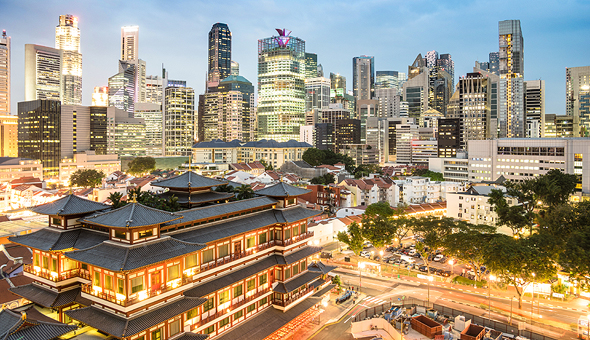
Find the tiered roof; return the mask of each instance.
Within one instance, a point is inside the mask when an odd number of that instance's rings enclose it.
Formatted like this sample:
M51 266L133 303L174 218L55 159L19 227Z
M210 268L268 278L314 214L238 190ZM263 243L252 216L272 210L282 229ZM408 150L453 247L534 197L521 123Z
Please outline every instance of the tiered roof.
M33 319L28 313L23 315L19 314L7 309L0 311L0 339L5 340L35 339L36 340L48 340L57 338L78 328L76 325L67 325L56 321L50 322ZM30 313L34 314L38 313Z
M255 191L256 194L268 196L273 197L292 197L302 195L311 192L311 190L299 188L288 184L283 182L276 183L277 184Z
M48 289L34 283L33 283L11 288L9 290L13 293L37 304L47 308L56 308L68 305L74 302L81 302L81 288L75 288L59 293L53 290Z
M87 229L81 228L70 230L62 230L51 228L44 228L33 233L17 236L9 237L9 241L29 247L46 251L56 251L70 249L82 249L91 247L101 243L109 238L108 234Z
M218 180L202 176L192 171L187 171L180 175L170 178L152 182L152 186L157 186L174 190L181 190L183 191L199 189L204 189L227 184L227 181L223 180Z
M120 208L104 213L97 214L83 218L79 221L85 223L107 227L118 228L132 228L143 227L153 225L157 225L170 222L182 218L182 216L169 212L167 212L142 205L138 203L130 203Z
M178 199L178 204L201 204L219 201L228 199L234 197L233 193L211 191L195 193L189 196L188 192L176 191L167 191L158 195L162 199L170 200L173 195Z
M180 211L175 214L180 215L184 218L173 221L168 224L179 224L188 221L194 221L205 220L209 218L221 215L236 213L242 211L246 211L258 208L269 207L277 203L277 201L268 197L259 197L255 198L232 202L221 205L214 205L186 210Z
M110 206L108 205L81 198L72 194L71 194L57 200L31 208L32 211L39 214L48 215L60 215L60 216L85 214L110 208Z

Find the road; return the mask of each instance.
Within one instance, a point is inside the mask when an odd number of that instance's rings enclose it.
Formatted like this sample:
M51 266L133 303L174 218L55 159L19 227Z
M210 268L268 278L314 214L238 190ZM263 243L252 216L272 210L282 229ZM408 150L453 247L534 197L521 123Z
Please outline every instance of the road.
M436 287L434 283L429 287L424 284L408 282L401 283L367 277L363 277L361 291L368 296L362 300L336 324L326 326L311 339L318 340L353 339L350 330L351 318L363 309L377 306L390 301L395 301L403 296L409 297L436 302L458 309L469 310L469 313L487 317L488 311L477 308L480 304L488 305L488 297L444 287ZM539 306L535 302L533 317L536 321L540 318L565 323L576 323L580 314L576 312L562 309ZM510 312L510 300L505 298L492 296L490 302L493 308L501 309L506 312ZM359 276L336 270L334 272L340 276L344 284L358 288ZM514 301L513 308L515 314L519 314L528 319L531 315L531 303L523 303L523 310L517 310L517 301ZM492 318L496 314L492 310Z

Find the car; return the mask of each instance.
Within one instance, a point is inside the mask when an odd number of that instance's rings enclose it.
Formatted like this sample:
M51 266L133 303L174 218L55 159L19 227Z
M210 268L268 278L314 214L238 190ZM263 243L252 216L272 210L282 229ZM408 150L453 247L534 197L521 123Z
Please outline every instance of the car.
M443 276L444 270L442 269L436 269L435 271L436 275Z
M428 270L427 266L421 266L417 269L422 272L427 272Z
M444 258L445 257L441 254L439 254L435 256L433 260L433 261L438 262Z
M416 253L412 256L416 258L421 258L421 255L418 253Z
M370 257L370 253L367 251L361 251L360 256L363 257L369 258Z
M441 275L445 277L450 277L451 275L451 271L447 270L445 271L443 271Z
M429 269L429 273L432 274L436 273L436 270L438 269L431 267Z

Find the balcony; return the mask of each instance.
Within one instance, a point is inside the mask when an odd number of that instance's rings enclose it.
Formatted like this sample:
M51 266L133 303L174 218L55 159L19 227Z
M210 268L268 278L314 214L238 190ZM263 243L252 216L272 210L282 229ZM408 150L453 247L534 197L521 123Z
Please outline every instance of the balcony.
M299 299L314 290L314 287L311 287L311 286L306 289L301 291L287 300L278 300L276 299L271 302L275 305L277 305L282 307L286 307Z
M307 232L291 238L287 240L275 240L275 241L277 245L286 246L299 242L308 238L309 238L313 237L314 233L313 231L309 231Z
M79 277L80 270L76 269L65 271L61 273L54 272L47 269L40 268L40 267L29 264L24 264L22 269L26 272L34 275L54 282L58 282L64 280L72 278ZM87 277L81 276L85 279Z
M195 323L195 329L202 326L226 314L229 315L236 309L270 292L270 288L267 288L254 294L237 303L232 304L227 310L221 310L213 314L203 318L198 322Z
M104 291L101 287L96 287L99 289L95 289L92 284L85 284L81 286L83 292L97 297L104 300L123 306L127 306L129 303L126 302L126 297L123 295L117 294L113 292L108 291Z
M220 259L215 260L201 265L201 271L205 271L211 269L227 264L231 262L251 255L256 253L270 248L274 246L278 242L283 242L281 241L274 241L274 240L251 248L243 252L233 253Z

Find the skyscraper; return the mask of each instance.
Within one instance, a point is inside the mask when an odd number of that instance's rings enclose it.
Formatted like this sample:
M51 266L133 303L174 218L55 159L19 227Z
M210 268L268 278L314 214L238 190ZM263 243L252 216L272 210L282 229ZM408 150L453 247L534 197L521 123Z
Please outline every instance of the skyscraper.
M10 114L11 110L11 90L10 86L11 82L11 38L6 34L6 30L2 30L2 36L0 36L0 115L5 115Z
M374 56L361 56L353 58L353 95L357 101L362 100L367 100L372 99L374 91L375 76L374 61Z
M450 54L441 54L439 58L436 63L436 67L440 70L446 71L450 76L451 78L451 82L450 84L451 92L453 88L454 90L454 62Z
M540 138L544 137L545 115L545 80L532 80L524 82L525 90L525 118L526 138Z
M221 23L215 23L212 27L209 33L208 54L208 82L216 84L231 74L231 33L227 24ZM211 86L217 86L212 84Z
M125 26L121 28L121 56L120 60L127 61L133 61L139 59L138 54L138 45L139 35L138 37L139 30L139 26Z
M62 105L82 105L82 55L80 52L80 31L78 27L78 18L68 14L59 16L59 24L56 28L55 43L55 48L62 51L61 75L62 79L61 83L62 89Z
M160 103L135 103L135 118L140 118L144 119L146 129L145 140L146 155L151 156L160 156L163 154L162 131L163 126L162 107Z
M566 115L572 116L575 122L576 133L579 128L579 135L582 137L586 137L590 136L590 66L586 66L582 67L574 67L566 68Z
M398 88L398 71L376 71L376 75L375 90L379 89L383 89Z
M305 75L306 79L309 78L314 78L318 77L318 71L317 54L313 53L307 53L306 51L305 56Z
M189 87L167 87L165 90L163 107L164 113L164 127L163 142L165 155L170 156L189 156L191 153L191 148L195 141L195 131L196 125L194 105L194 90Z
M37 45L25 44L25 101L33 101L39 99L44 99L61 101L61 77L62 51L58 49Z
M379 103L379 107L378 111L380 117L384 118L391 117L399 117L400 103L400 97L397 91L397 86L392 88L377 88L375 91L375 98Z
M284 29L276 29L280 35L262 39L258 41L258 105L257 109L258 127L258 139L274 139L281 142L299 139L300 126L305 125L305 40L290 36L291 31Z
M328 108L330 101L330 80L326 78L320 77L315 77L311 78L307 78L305 81L306 101L305 107L305 111L308 112L315 109L320 110Z
M235 75L238 76L239 74L239 63L235 61L232 60L231 63L231 75Z
M499 22L499 68L501 80L500 83L500 110L498 120L500 138L521 138L525 136L524 88L524 83L523 79L524 71L524 46L521 28L519 20L507 20Z
M346 91L346 78L340 74L330 73L331 90L332 89L339 89L337 88L343 89L343 93L347 92Z
M430 90L429 81L429 70L426 66L425 60L420 53L416 58L412 65L408 65L408 80L403 85L403 100L408 103L408 114L410 118L418 119L423 112L429 109L429 88Z
M109 106L108 93L108 89L107 85L102 87L95 87L92 96L92 106Z
M489 53L489 72L494 73L492 74L500 75L499 68L499 52L493 52Z

